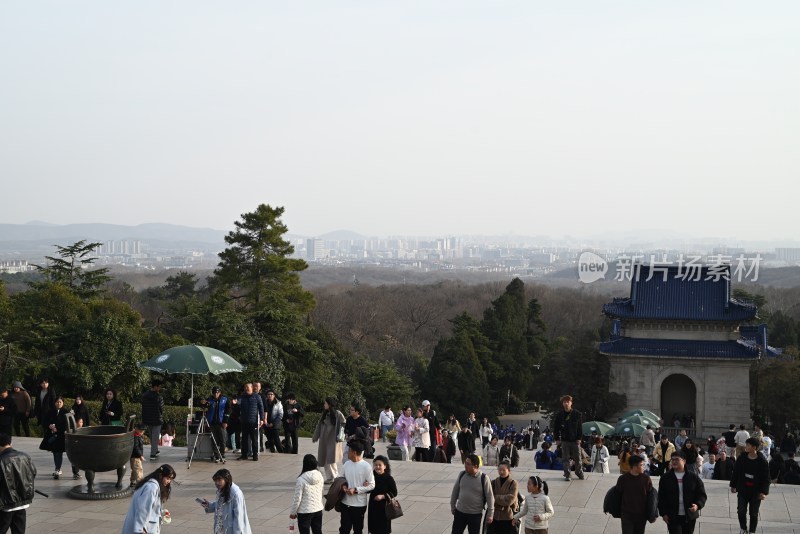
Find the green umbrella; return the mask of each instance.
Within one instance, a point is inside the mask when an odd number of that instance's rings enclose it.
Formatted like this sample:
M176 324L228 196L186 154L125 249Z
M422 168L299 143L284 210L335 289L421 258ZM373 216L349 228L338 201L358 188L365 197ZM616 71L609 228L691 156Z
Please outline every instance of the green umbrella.
M645 427L639 424L635 423L620 423L615 426L614 430L614 434L622 436L628 436L632 435L639 438L646 429Z
M168 349L144 362L139 363L139 367L166 374L212 374L217 375L230 372L240 372L245 368L226 353L213 348L195 345L184 345ZM193 399L193 377L192 375L191 388L191 396L189 400L189 408L192 409Z
M583 423L582 427L582 431L583 435L590 435L592 431L596 431L598 435L603 436L612 433L614 429L614 425L605 422L597 421L591 421Z
M657 420L648 418L640 415L631 415L626 417L619 419L618 424L625 423L633 423L641 425L645 427L649 425L654 428L659 427Z
M658 422L661 418L655 413L645 409L638 408L627 411L620 416L620 420L628 417L634 415L638 415L646 418L655 422L658 426Z

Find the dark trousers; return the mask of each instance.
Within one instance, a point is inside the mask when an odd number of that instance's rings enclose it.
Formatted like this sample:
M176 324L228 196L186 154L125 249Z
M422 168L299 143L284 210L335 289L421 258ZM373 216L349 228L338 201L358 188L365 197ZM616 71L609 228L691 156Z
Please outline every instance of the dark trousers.
M465 528L468 528L468 534L480 534L483 513L475 514L466 514L455 509L451 534L463 534Z
M499 520L495 519L491 524L487 526L486 532L490 534L518 534L517 528L513 526L511 520Z
M279 437L278 429L273 426L265 430L267 445L272 452L276 452L283 453L283 448L280 442L280 435Z
M639 517L634 518L624 515L623 515L621 519L622 534L644 534L647 521L644 517L639 518Z
M24 534L26 530L26 509L19 510L8 512L4 511L0 513L0 534L6 534L10 528L11 534Z
M434 462L436 457L436 451L438 447L435 443L429 447L427 461L430 462ZM433 435L432 437L431 435L432 441L435 439Z
M294 427L290 427L284 426L284 432L286 443L286 448L285 452L293 454L298 454L298 442L297 429Z
M363 534L364 518L367 508L366 506L362 507L355 507L344 505L342 502L341 507L341 516L339 534L349 534L352 529L354 534Z
M579 446L576 441L562 441L561 446L564 475L566 477L570 477L570 459L574 459L576 477L583 479L581 456L580 455Z
M21 436L20 429L20 425L24 431L26 437L30 437L30 432L29 417L25 416L24 413L18 413L14 415L14 426L15 432L17 436Z
M675 518L671 518L667 525L669 534L693 534L695 529L696 519L689 519L685 516L679 516Z
M227 438L227 430L221 425L223 424L215 423L210 425L210 430L215 442L217 447L218 447L220 456L223 458L225 457L225 449ZM217 457L217 451L213 450L213 446L212 451L215 458Z
M297 521L299 534L322 534L322 524L323 512L319 511L314 513L303 513L297 514Z
M259 431L256 423L242 422L241 428L242 434L241 457L246 458L250 455L252 447L252 454L254 458L258 458L259 448L258 437Z
M737 492L737 512L740 528L747 531L747 525L748 505L749 507L750 525L749 532L756 532L758 517L761 501L757 492L746 492Z

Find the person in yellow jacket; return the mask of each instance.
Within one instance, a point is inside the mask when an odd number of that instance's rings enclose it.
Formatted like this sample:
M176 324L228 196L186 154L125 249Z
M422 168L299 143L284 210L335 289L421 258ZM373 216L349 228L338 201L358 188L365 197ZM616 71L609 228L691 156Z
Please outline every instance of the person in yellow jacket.
M672 455L674 454L676 450L674 444L670 442L668 437L662 434L660 442L655 445L653 452L653 458L659 465L659 476L668 470Z

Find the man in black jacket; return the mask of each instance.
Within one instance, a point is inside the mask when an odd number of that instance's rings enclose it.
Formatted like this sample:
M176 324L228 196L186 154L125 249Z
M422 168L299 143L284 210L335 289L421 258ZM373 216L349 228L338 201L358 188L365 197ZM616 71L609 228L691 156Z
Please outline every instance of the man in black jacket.
M723 449L720 453L714 467L713 480L725 480L730 481L732 477L735 463L733 459L728 456L727 452Z
M297 431L300 427L305 413L300 403L298 402L294 393L288 392L285 396L283 426L286 445L284 452L294 454L298 454L298 440Z
M264 405L259 394L255 393L253 383L245 383L243 395L239 399L238 403L240 407L240 422L242 439L241 450L241 455L237 460L247 460L252 451L252 459L257 462L259 453L259 428L262 426L264 418Z
M769 492L770 482L769 466L766 459L758 451L761 442L756 438L747 438L745 446L745 453L738 456L736 460L730 486L732 493L737 493L738 500L737 511L741 532L747 533L747 514L749 506L750 524L749 532L756 532L760 502L765 499Z
M148 428L151 443L150 460L155 461L160 453L158 446L163 421L164 399L160 394L161 380L154 379L151 383L151 389L143 394L141 399L142 413L142 421Z
M46 433L49 423L50 416L55 410L55 403L56 393L50 385L47 377L40 378L40 388L35 397L34 408L34 415L37 417L38 423L42 429L43 435Z
M557 441L557 445L561 447L564 473L564 477L568 482L571 478L570 471L570 458L574 461L576 476L583 481L584 478L580 453L580 448L582 433L582 414L578 411L572 408L572 397L569 395L563 395L561 399L563 410L557 414L554 423L554 436Z
M11 534L24 534L26 527L26 511L34 498L34 482L36 474L35 466L28 455L12 448L10 434L0 433L0 532L8 532L10 527Z
M658 490L658 503L659 513L666 524L670 534L690 534L694 532L696 520L699 516L699 511L705 504L707 497L702 479L695 473L686 471L686 460L683 452L679 451L671 456L671 470L661 477Z

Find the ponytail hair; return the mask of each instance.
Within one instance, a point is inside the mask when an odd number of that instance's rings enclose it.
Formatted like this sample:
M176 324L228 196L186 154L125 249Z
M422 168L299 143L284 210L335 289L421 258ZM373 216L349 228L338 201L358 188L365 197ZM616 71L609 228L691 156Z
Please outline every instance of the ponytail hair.
M549 495L549 488L547 482L542 479L541 477L537 476L532 476L528 479L533 483L533 485L539 488L541 492L545 495Z

